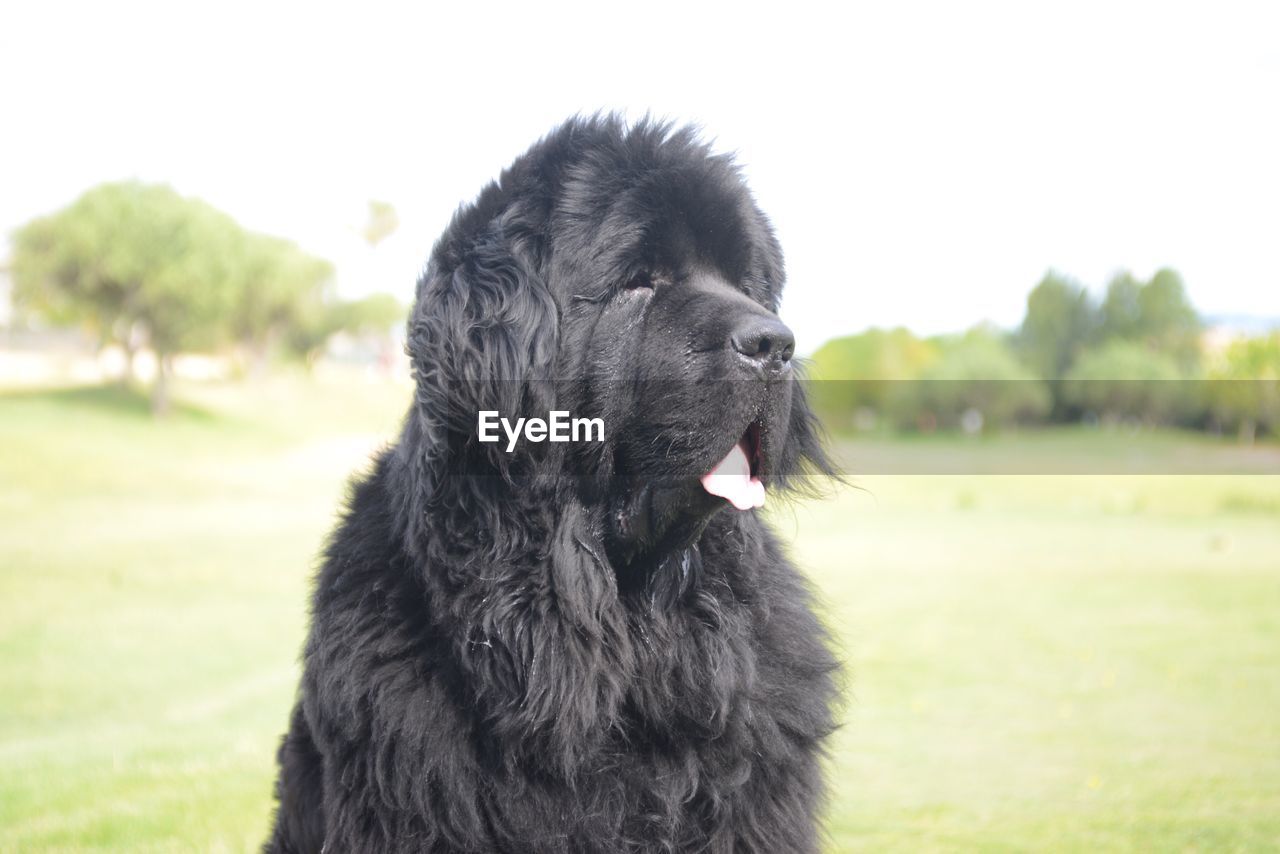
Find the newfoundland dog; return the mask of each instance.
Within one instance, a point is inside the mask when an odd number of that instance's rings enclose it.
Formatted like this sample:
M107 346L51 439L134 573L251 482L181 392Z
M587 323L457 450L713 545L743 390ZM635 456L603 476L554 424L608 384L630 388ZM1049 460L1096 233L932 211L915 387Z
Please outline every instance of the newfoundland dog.
M793 364L793 334L775 315L785 278L779 244L730 157L713 154L692 130L599 116L569 121L534 146L454 216L418 284L408 339L417 391L399 439L356 486L317 578L298 700L279 753L278 807L268 852L806 852L818 848L822 745L833 726L836 665L802 579L757 511L768 495L797 489L805 473L829 470ZM554 413L603 425L554 442L546 420Z

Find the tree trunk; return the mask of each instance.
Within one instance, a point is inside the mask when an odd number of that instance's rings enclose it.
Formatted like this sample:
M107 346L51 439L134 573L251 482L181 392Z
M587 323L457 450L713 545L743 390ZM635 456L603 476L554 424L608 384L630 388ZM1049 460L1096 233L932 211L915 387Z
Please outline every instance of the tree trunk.
M131 335L127 335L122 343L122 348L124 352L124 363L121 375L119 379L121 385L125 387L131 386L134 382L136 376L135 369L135 359L137 352L137 347L133 340Z
M1256 436L1257 424L1252 418L1246 418L1241 421L1239 432L1239 441L1243 444L1253 446Z
M242 340L242 348L248 359L246 376L252 380L260 380L268 374L271 366L271 357L276 343L280 335L280 330L273 325L257 333L249 335Z
M169 384L172 367L170 354L156 352L157 372L152 391L152 412L154 417L164 417L169 414L171 405Z
M257 340L250 347L250 363L249 376L255 380L259 380L268 374L270 346L268 340Z
M124 352L125 361L120 383L126 387L132 386L137 379L136 368L136 357L148 340L149 336L146 325L139 320L129 320L125 325L121 339L121 345Z

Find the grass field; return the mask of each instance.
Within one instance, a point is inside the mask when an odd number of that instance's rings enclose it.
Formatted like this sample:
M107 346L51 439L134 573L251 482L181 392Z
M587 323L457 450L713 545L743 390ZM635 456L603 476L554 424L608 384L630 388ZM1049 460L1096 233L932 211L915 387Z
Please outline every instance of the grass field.
M884 474L859 478L826 501L770 510L820 590L848 667L848 701L831 760L830 850L1256 850L1280 847L1280 478L1274 475L1076 476ZM268 824L273 755L294 691L310 570L350 472L396 427L410 392L401 385L346 380L181 388L186 405L164 424L151 421L144 401L107 389L0 395L0 850L242 851L257 847ZM922 453L1008 456L1002 445L892 443L842 448L853 461L874 451L886 472ZM1044 454L1044 463L1111 453L1105 435L1067 432L1025 441L1018 454ZM1247 452L1177 437L1159 437L1152 452L1190 460L1216 453L1272 471L1273 451Z

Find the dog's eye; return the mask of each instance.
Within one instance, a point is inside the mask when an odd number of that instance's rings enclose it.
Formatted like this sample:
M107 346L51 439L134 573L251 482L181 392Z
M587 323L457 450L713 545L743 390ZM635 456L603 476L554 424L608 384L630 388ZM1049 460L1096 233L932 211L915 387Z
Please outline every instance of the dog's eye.
M632 291L643 289L653 290L654 284L652 277L649 274L645 273L634 276L624 284L623 290Z

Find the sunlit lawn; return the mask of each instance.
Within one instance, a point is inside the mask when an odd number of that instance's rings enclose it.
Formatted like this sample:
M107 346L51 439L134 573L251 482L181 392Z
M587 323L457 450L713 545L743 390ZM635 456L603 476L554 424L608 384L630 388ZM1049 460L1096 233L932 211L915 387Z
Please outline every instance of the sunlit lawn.
M888 474L864 477L829 501L773 511L774 518L821 589L849 667L849 699L832 758L831 850L1258 849L1280 846L1280 476L957 476ZM0 850L115 848L122 850L246 850L260 843L269 819L273 756L295 685L310 571L351 469L361 466L373 442L394 432L410 392L402 385L348 379L180 388L189 405L164 424L150 420L144 402L106 390L0 396ZM1068 432L1049 437L1045 460L1105 451L1106 436ZM1154 444L1174 455L1206 453L1200 443L1165 437ZM910 443L890 443L873 451L915 459ZM1002 453L952 439L961 453Z

